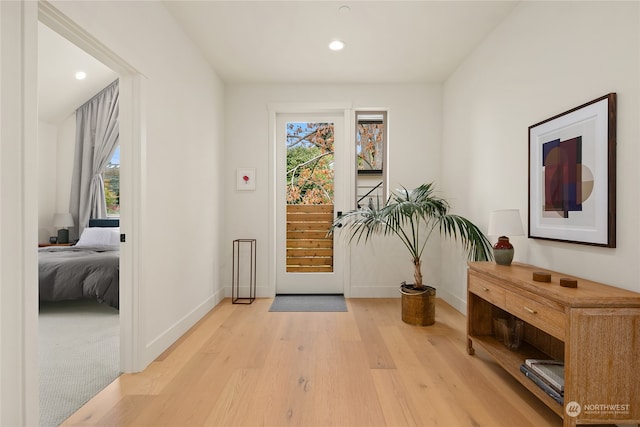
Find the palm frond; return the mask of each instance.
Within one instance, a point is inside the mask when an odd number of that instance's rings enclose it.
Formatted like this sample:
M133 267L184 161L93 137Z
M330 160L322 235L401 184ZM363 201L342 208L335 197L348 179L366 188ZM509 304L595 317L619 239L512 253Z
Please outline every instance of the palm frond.
M456 241L459 239L464 249L467 251L469 260L476 261L486 261L492 258L492 246L488 239L477 226L467 219L458 215L449 214L442 217L440 224L440 230L441 234Z
M446 200L435 195L433 183L427 183L413 189L400 188L391 194L384 206L378 208L371 205L348 212L335 220L329 232L334 234L339 227L349 237L348 242L368 242L375 235L396 235L409 250L414 260L420 258L432 233L436 230L444 237L459 241L467 252L469 259L475 261L492 259L492 248L489 241L479 228L466 218L448 213L450 206Z

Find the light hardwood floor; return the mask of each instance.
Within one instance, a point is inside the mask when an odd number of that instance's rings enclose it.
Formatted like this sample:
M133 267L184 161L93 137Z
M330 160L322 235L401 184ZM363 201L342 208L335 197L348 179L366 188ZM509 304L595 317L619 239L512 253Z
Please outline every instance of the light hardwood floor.
M252 305L233 305L227 298L142 373L123 375L68 419L62 426L239 426L514 426L525 427L562 426L561 419L501 369L479 349L474 357L466 353L466 318L441 300L437 304L436 325L425 327L409 326L400 321L400 299L347 299L348 312L330 313L269 313L271 299L257 299Z

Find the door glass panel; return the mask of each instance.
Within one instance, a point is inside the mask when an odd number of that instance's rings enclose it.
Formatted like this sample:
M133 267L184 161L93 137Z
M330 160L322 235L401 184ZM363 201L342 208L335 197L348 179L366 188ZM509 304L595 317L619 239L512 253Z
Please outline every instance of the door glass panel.
M306 273L333 272L333 237L326 235L333 221L334 193L334 124L329 122L286 122L286 201L287 205L286 220L286 272Z

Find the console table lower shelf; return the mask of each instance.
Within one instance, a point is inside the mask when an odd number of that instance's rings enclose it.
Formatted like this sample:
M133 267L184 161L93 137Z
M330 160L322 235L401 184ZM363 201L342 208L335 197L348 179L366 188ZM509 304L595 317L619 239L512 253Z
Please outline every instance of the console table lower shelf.
M562 405L552 398L526 376L520 372L520 367L526 358L549 360L550 357L530 345L525 344L516 351L507 349L503 343L492 337L488 336L477 336L469 339L469 345L468 352L473 355L475 352L473 346L474 344L485 350L503 368L510 373L526 388L542 401L559 416L563 417L564 413L564 409Z
M468 354L475 354L475 346L484 350L507 372L563 419L563 427L571 427L581 424L609 423L630 424L640 423L640 294L578 278L578 288L559 287L559 280L567 275L517 263L507 266L500 266L493 263L469 263L468 278L468 314L467 318ZM560 403L519 370L526 359L558 360L564 363L564 403ZM524 321L522 344L514 351L495 338L494 319L515 317ZM550 272L553 281L547 283L534 281L532 272Z

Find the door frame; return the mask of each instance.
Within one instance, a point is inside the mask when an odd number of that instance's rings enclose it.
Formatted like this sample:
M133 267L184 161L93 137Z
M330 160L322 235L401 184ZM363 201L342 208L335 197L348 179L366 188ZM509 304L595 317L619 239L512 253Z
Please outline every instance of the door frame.
M276 255L277 245L276 232L277 228L276 199L277 161L276 148L277 114L329 113L343 116L344 121L345 143L349 146L354 146L353 107L351 103L273 103L268 105L269 119L268 145L269 149L268 164L268 228L268 293L272 298L276 293L276 277L277 259ZM345 164L347 180L346 194L352 194L355 183L355 150L347 150L347 158ZM350 252L347 247L343 252L343 259L339 260L343 266L343 290L345 298L350 296L350 267L349 262ZM352 201L347 197L347 208L351 207Z
M283 249L287 247L288 219L289 206L286 201L285 190L286 185L283 178L286 170L286 156L288 151L283 143L287 137L286 125L290 123L319 123L332 122L334 126L334 155L333 159L334 173L334 191L332 205L332 219L339 210L346 210L348 192L346 162L348 162L346 125L343 114L339 112L317 112L313 113L276 113L276 119L277 125L274 143L276 158L275 205L276 221L275 225L276 235L276 249L274 253L276 257L276 294L301 294L305 293L314 294L344 294L345 278L343 274L345 246L339 244L337 236L330 236L333 242L332 251L332 272L288 272L287 255Z
M144 98L146 78L135 68L48 2L38 1L38 20L118 73L120 84L120 142L122 157L121 170L121 198L120 225L121 233L126 234L126 242L120 245L120 302L119 306L120 340L120 370L125 373L138 372L145 368L142 358L144 345L141 340L142 316L139 300L139 286L133 286L140 282L140 270L139 265L142 221L141 217L143 197L146 192L143 177L146 171L146 160L143 154L146 141L144 106L142 102Z

